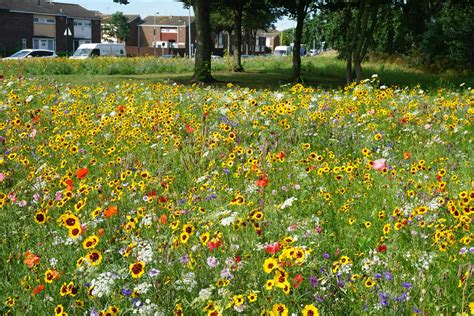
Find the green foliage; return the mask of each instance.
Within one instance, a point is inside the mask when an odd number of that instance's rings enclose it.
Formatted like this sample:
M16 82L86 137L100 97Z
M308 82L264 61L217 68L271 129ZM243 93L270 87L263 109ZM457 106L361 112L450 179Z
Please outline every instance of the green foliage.
M128 21L129 23L128 17L124 16L122 12L115 12L110 18L106 20L103 26L103 32L107 37L111 38L115 38L122 42L127 42L129 35L129 26Z
M286 45L287 46L294 42L294 33L295 29L294 28L290 28L282 31L282 40L281 38L282 45Z
M457 5L452 1L448 1L443 4L441 11L427 24L427 30L423 35L418 47L417 52L421 55L422 63L437 71L449 69L463 70L467 68L472 71L474 70L474 43L473 39L474 29L474 6L463 6Z

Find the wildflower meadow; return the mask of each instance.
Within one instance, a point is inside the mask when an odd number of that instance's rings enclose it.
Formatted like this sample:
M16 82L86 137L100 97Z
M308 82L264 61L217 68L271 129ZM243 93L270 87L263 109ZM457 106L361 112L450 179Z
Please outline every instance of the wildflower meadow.
M217 88L174 84L130 82L74 85L45 79L3 77L0 81L0 269L0 312L4 315L370 315L465 315L474 314L473 270L473 136L474 92L468 87L425 91L420 88L384 87L375 76L362 82L331 91L290 84L274 90L252 89L229 85Z

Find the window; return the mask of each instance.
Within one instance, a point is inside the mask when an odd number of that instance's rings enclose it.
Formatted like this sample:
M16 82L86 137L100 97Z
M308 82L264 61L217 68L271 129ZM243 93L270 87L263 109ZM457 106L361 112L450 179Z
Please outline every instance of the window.
M33 38L33 49L46 49L50 50L55 51L55 39L43 38Z
M161 28L161 33L178 33L178 32L177 28Z
M34 23L37 24L47 24L54 25L55 23L55 18L50 17L38 16L34 16Z

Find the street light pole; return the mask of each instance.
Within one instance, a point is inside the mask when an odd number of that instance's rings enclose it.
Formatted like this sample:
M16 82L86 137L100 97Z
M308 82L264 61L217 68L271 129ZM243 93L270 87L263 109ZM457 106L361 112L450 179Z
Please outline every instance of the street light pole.
M153 41L154 53L154 57L156 57L156 15L160 13L159 12L155 12L154 16L153 31Z

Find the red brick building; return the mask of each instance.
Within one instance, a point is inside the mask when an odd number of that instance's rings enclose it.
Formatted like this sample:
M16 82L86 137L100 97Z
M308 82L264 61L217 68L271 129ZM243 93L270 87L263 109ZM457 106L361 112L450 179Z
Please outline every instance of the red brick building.
M195 26L194 17L184 16L147 16L142 23L138 25L138 47L140 48L151 47L156 48L156 55L167 54L174 54L183 56L189 54L189 49L190 41L192 51L194 51L195 43ZM189 40L189 31L191 31L191 41Z
M0 55L5 56L21 49L30 48L36 48L49 49L58 52L67 52L72 53L80 44L100 42L101 33L100 16L94 11L90 11L76 4L69 4L43 0L24 0L18 1L4 0L0 0Z

